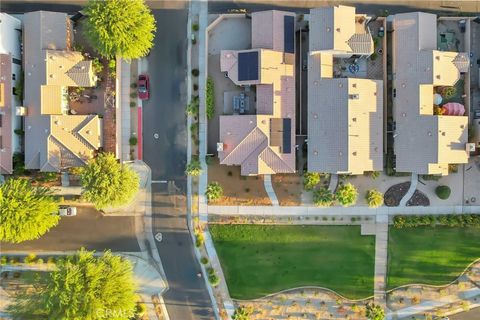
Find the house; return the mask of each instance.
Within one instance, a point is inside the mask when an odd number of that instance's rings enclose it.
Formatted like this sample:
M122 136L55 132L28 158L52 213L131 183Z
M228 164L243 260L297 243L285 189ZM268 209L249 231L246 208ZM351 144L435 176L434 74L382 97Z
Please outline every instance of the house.
M25 168L30 169L38 169L42 171L56 172L69 167L76 167L84 165L102 145L102 120L97 114L77 115L69 114L68 95L68 87L92 87L96 85L96 77L93 72L92 61L85 60L82 53L71 50L73 35L70 20L65 13L38 11L24 14L24 63L25 85L24 105L25 111Z
M448 174L448 164L454 164L467 163L469 155L467 151L468 135L468 117L456 115L434 115L434 90L440 86L454 86L461 77L462 73L468 72L469 60L467 53L437 51L437 22L436 15L418 12L395 15L392 23L393 31L393 114L396 128L394 136L394 150L396 161L396 170L400 172L411 172L419 174Z
M227 72L228 77L237 85L248 88L255 85L256 93L256 112L251 114L220 115L220 141L217 148L220 164L241 166L241 175L256 175L295 172L295 13L274 10L252 13L252 49L237 51L221 50L221 72Z
M383 171L383 81L354 77L347 77L335 73L335 61L342 59L365 59L373 53L374 49L373 39L366 25L368 18L364 15L356 14L354 7L340 6L316 8L310 11L309 26L308 89L308 172L315 172L341 174L362 174L366 171Z
M21 91L22 71L21 40L22 30L21 21L16 18L5 13L0 13L0 115L0 174L11 174L13 171L13 154L21 151L21 135L15 134L15 130L21 130L21 117L16 115L16 108L22 105Z

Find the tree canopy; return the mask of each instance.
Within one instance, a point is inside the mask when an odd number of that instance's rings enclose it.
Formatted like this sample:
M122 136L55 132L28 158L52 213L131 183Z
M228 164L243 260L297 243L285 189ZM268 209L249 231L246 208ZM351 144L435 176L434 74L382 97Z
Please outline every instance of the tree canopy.
M135 314L136 300L135 287L131 263L123 257L116 256L107 251L101 256L95 257L92 253L82 249L74 256L59 260L56 265L56 269L46 276L30 280L35 290L26 291L16 296L14 302L8 310L15 318L22 319L30 318L34 315L42 318L71 320L78 319L106 319L127 320L132 318Z
M0 186L0 240L15 243L39 238L51 228L57 225L60 218L58 214L58 206L57 202L48 189L43 187L34 187L26 179L8 179L4 184Z
M368 191L367 190L366 199L369 207L374 208L381 207L379 206L383 205L384 199L383 194L379 191L375 189L372 189Z
M216 200L222 197L223 195L223 189L221 185L217 182L212 182L208 184L206 190L206 196L209 201L214 200Z
M145 4L143 0L90 0L83 11L87 17L84 25L84 29L85 36L94 49L101 55L108 58L118 56L127 59L134 59L146 56L152 47L156 29L156 24L155 19L150 10Z
M111 153L101 153L95 158L90 160L86 166L82 169L81 180L83 188L83 197L88 201L92 202L99 210L109 206L115 207L123 205L132 200L139 188L139 178L136 172L126 166L120 164Z
M355 204L357 200L358 194L358 192L354 185L350 183L345 183L347 184L342 185L337 188L336 194L336 198L341 205L345 207L351 206Z

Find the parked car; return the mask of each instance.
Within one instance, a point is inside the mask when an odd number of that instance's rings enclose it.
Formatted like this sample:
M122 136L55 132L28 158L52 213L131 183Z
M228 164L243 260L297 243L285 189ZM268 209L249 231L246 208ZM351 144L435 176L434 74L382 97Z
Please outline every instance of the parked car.
M139 75L138 84L138 95L141 100L145 100L149 99L149 77L146 75L142 75Z
M59 213L60 216L76 216L77 212L77 208L76 207L66 206L60 206Z

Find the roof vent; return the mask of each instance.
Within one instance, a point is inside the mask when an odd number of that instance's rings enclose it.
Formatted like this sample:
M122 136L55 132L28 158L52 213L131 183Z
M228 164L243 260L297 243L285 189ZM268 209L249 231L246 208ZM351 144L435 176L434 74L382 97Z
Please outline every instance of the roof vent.
M441 78L440 75L436 75L436 78L439 79Z
M460 125L460 128L463 129L466 127L464 125Z
M327 32L330 32L331 30L330 26L329 28L328 26L326 29Z
M314 83L314 85L318 85L320 83L316 80L312 83Z
M436 60L440 60L440 56L437 55L435 58Z
M358 155L357 154L357 152L355 151L351 154L354 156Z
M353 117L355 118L352 118L352 121L355 122L357 121L357 118Z
M83 64L81 67L81 70L85 70L85 66Z
M404 111L402 114L403 117L406 117L406 113Z
M432 132L430 131L428 131L428 136L432 136Z
M344 155L343 154L340 150L339 155L340 156Z
M90 130L86 130L86 134L89 135L91 134L91 131Z
M316 113L314 113L313 116L314 119L318 119L318 114Z
M63 65L59 65L59 69L63 69Z
M318 155L318 151L314 151L313 153L316 157Z
M340 82L338 85L339 88L342 88L343 86L342 82L341 84Z
M356 100L360 99L359 98L359 94L349 94L349 99Z
M342 30L340 28L336 28L336 31L339 32Z
M353 88L357 88L357 84L355 83L353 83L352 86Z
M406 84L404 83L403 82L401 86L403 87L401 88L406 88Z
M446 132L442 132L442 136L445 136L446 134Z
M266 121L264 120L261 121L262 124L266 124Z
M55 77L54 74L50 74L49 76L50 78L54 78Z

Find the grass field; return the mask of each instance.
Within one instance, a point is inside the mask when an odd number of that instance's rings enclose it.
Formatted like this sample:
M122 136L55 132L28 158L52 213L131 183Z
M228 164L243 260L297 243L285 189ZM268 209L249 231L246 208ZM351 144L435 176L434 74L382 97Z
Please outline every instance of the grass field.
M408 229L396 229L391 227L389 233L389 245L388 288L391 289L406 284L417 283L439 285L449 283L458 277L471 262L480 257L480 228L419 227Z
M271 226L249 225L210 225L210 229L223 269L231 296L236 299L253 299L282 290L302 286L322 286L333 290L349 298L360 299L373 295L374 258L375 240L374 236L360 236L360 226Z

